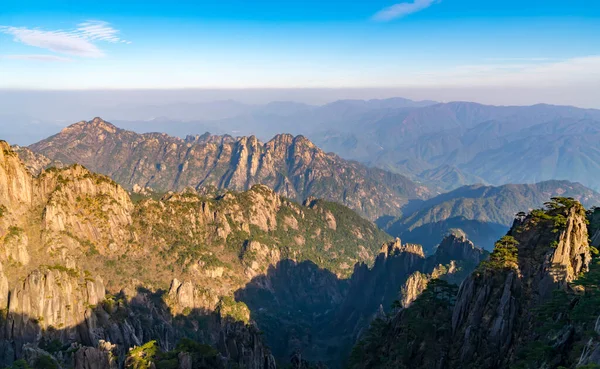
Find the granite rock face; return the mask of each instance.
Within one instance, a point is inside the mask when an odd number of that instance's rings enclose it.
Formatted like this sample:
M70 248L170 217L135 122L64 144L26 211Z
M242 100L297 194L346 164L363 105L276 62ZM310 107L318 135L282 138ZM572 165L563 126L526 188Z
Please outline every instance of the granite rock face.
M508 235L515 240L517 264L507 264L501 268L486 267L471 275L461 286L454 311L452 325L455 336L454 347L457 363L472 363L482 368L492 368L508 365L515 357L519 341L526 338L533 326L532 316L534 308L549 300L552 296L553 291L568 288L568 283L572 281L581 273L587 271L591 260L585 212L579 202L571 206L550 211L547 216L565 220L562 225L557 225L557 220L531 215L522 220L517 220Z
M412 199L424 199L430 196L428 189L411 181L406 177L345 160L333 154L326 153L302 136L278 135L265 144L253 136L236 138L229 136L189 136L186 140L162 134L138 134L120 129L98 118L88 122L82 121L66 128L58 134L31 146L32 151L65 163L77 162L94 171L108 175L127 188L140 187L150 187L158 191L181 190L187 187L212 186L240 191L249 189L256 184L264 184L274 189L279 194L301 202L310 195L341 203L371 219L375 219L383 215L400 215L400 207Z
M388 319L384 319L379 332L372 328L370 334L380 335L379 341L371 336L368 342L361 342L355 350L355 357L362 358L351 364L352 368L362 368L376 357L386 357L382 362L393 363L398 367L456 369L570 367L597 362L598 344L593 334L589 336L590 327L588 313L596 317L597 271L578 285L571 283L590 271L591 251L588 242L588 219L584 208L579 202L568 198L556 198L548 202L545 209L519 214L508 234L497 242L493 253L464 280L457 291L435 279L430 279L427 287L413 302ZM475 262L478 253L459 233L447 237L438 248L438 260L448 259L448 255L460 254L468 261ZM415 273L406 282L404 292L418 291L424 279L422 275ZM405 349L398 349L393 342L403 342ZM381 367L379 363L366 367Z
M406 309L426 288L429 281L429 277L425 275L418 271L417 271L412 274L409 277L403 286L402 286L400 295L401 297L401 306Z
M60 168L44 168L33 176L8 144L1 143L3 150L0 157L0 258L0 308L6 313L0 329L0 361L7 365L26 356L34 361L48 354L63 367L89 368L122 366L130 349L156 340L163 351L173 350L184 337L219 348L219 359L209 364L253 368L274 368L275 361L257 328L252 325L250 312L244 304L235 300L233 294L253 279L267 273L281 263L299 263L312 256L322 266L333 270L318 290L313 280L305 287L306 291L330 291L338 304L344 293L335 282L342 275L350 275L354 262L371 260L381 242L390 238L371 223L343 206L316 199L302 205L284 198L263 184L241 193L215 189L187 190L158 196L155 192L138 190L134 197L106 176L94 174L78 164ZM189 362L184 352L180 365L187 366ZM330 294L322 293L321 300L328 298ZM279 270L281 276L287 278L285 270Z

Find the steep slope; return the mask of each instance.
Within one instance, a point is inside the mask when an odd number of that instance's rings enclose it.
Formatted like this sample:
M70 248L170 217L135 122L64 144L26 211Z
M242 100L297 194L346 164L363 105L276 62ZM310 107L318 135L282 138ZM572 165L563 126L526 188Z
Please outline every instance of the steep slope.
M17 154L21 160L25 165L28 171L33 175L39 175L43 169L47 169L52 167L57 168L63 168L65 165L61 162L52 160L41 154L32 151L25 147L18 146L14 145L16 146L12 146L12 150L17 153Z
M350 278L343 280L336 279L331 273L311 263L292 264L281 263L266 274L253 279L245 288L236 292L236 297L248 305L259 328L264 331L267 342L277 358L286 358L298 351L313 361L321 361L333 369L343 366L351 348L375 316L392 310L394 301L399 300L409 304L417 297L432 278L440 278L459 283L483 260L487 257L487 253L476 247L462 235L451 234L444 239L435 255L426 259L420 245L404 244L398 239L383 245L371 268L364 263L357 263ZM413 283L418 278L419 283Z
M23 368L22 360L36 367L49 362L61 367L85 368L148 367L234 368L275 369L275 357L284 363L297 350L301 350L302 360L325 361L338 368L357 338L380 309L387 312L395 299L413 300L433 276L458 280L486 255L461 235L451 235L441 243L439 254L426 259L420 246L394 241L368 221L341 205L311 198L300 205L282 197L261 184L241 192L203 188L202 194L193 190L159 196L141 191L133 197L108 177L92 173L79 164L60 169L43 169L34 177L7 143L0 141L0 251L0 301L6 312L0 324L0 362ZM415 272L422 273L422 283L415 287L410 281ZM265 339L273 351L264 346Z
M461 285L459 290L441 281L429 285L427 289L410 307L376 321L353 353L351 368L379 368L385 367L414 368L541 368L574 367L585 364L598 364L599 359L590 353L596 349L594 325L600 311L593 305L598 295L597 279L598 275L594 266L590 272L591 250L589 246L586 213L580 203L568 198L556 198L543 210L535 210L525 216L519 216L506 236L500 239L489 259L481 264Z
M302 136L280 135L263 144L254 137L204 136L189 137L185 140L161 134L139 134L119 129L98 118L88 122L80 122L66 128L58 134L31 146L31 150L65 163L79 163L95 171L108 175L129 189L136 185L153 188L158 191L179 190L189 187L211 186L236 190L247 190L255 184L265 184L284 196L300 201L313 196L341 203L372 219L385 215L399 215L401 207L412 199L426 199L429 195L428 189L411 181L404 176L366 167L358 163L344 160L335 155L325 153Z
M421 204L419 209L407 217L392 222L385 226L386 231L392 235L402 237L408 241L422 244L427 252L431 252L437 239L454 227L461 229L478 245L491 250L495 241L508 230L516 213L523 209L531 209L541 207L547 199L557 196L573 197L588 207L600 205L600 194L580 184L567 181L547 181L535 184L506 185L497 187L480 185L466 186L437 196Z
M311 198L301 205L281 197L265 186L257 185L242 193L222 191L201 195L192 190L168 194L159 199L137 195L135 204L124 189L107 177L90 172L80 165L44 170L36 177L32 176L7 143L0 141L0 301L8 315L1 323L0 360L9 366L14 359L38 360L41 354L47 360L66 360L58 364L84 368L86 360L98 360L110 364L108 359L125 360L130 348L155 340L161 355L171 355L180 340L187 337L216 347L218 351L201 360L216 360L209 367L273 368L274 362L255 328L247 325L251 314L245 304L235 301L233 294L255 277L284 261L294 263L312 259L336 279L350 274L356 261L369 262L388 236L366 220L341 205ZM72 356L71 345L80 345L84 357Z

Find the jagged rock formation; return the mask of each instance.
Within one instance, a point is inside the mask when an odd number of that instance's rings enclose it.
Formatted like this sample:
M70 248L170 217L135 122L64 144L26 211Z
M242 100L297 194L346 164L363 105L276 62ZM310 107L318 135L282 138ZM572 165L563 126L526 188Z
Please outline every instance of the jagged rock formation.
M502 240L498 243L496 253L507 248L511 252L516 249L516 264L511 260L501 260L493 254L489 265L484 265L481 271L474 274L462 284L453 314L452 324L455 340L452 352L456 353L456 362L479 368L495 368L508 365L514 358L517 343L520 337L528 334L533 327L532 312L534 307L551 298L554 290L563 289L581 273L587 271L591 258L589 247L585 213L581 205L577 203L566 207L550 211L543 217L534 213L521 222L517 221L509 233L510 240Z
M181 363L189 363L187 353L191 355L194 368L202 362L211 367L274 368L274 360L262 343L262 337L250 321L250 312L244 304L233 300L233 292L244 287L247 282L285 260L311 260L333 271L331 281L350 274L354 263L371 260L382 242L390 238L371 223L343 206L315 199L300 205L280 196L266 186L256 185L246 192L208 191L203 195L192 189L179 193L169 193L158 199L154 193L137 194L134 203L128 193L109 178L91 173L80 165L44 170L33 177L7 143L0 142L0 259L0 302L8 312L0 330L0 360L9 365L14 359L55 360L62 366L86 367L123 365L128 349L156 339L165 355L177 349L177 341L186 337L218 347L218 354L207 357L181 350ZM105 296L105 289L114 292Z
M548 210L536 210L517 219L508 234L497 242L494 252L462 283L458 292L453 292L438 282L431 286L409 307L371 327L368 337L355 348L352 367L449 368L554 368L559 366L572 367L586 363L594 363L595 340L586 338L586 325L593 328L599 309L585 307L597 303L597 273L584 277L582 282L576 282L577 278L588 271L591 260L586 215L582 206L572 199L560 198L548 203ZM427 318L432 323L414 331L419 319Z
M426 258L421 247L417 245L403 243L399 239L383 244L371 268L365 263L357 263L349 280L340 280L330 273L309 262L299 264L282 262L265 275L253 279L249 285L236 293L238 299L247 303L259 328L264 331L268 342L277 358L285 359L298 351L313 361L323 361L327 366L337 368L347 358L350 348L363 333L374 318L391 310L395 300L413 300L423 289L411 288L415 275L422 275L422 282L426 285L433 275L460 283L477 265L472 263L476 254L482 261L488 254L477 248L468 240L449 235L440 250L440 254ZM447 259L453 255L466 256L466 261ZM471 253L465 251L471 246Z
M468 264L475 268L484 258L485 251L475 246L473 242L470 241L462 230L454 230L447 235L437 247L432 262L436 265L440 264L445 265L458 260Z
M42 154L36 153L25 147L14 145L11 149L16 152L19 157L25 165L26 169L33 175L36 176L40 174L43 170L48 169L52 167L57 168L62 168L66 166L62 162L50 159Z
M401 299L400 303L403 308L407 308L422 293L427 287L430 278L422 273L418 271L416 271L408 277L407 281L405 282L400 291Z
M364 166L358 163L344 160L333 154L327 154L302 136L278 135L266 143L259 142L254 136L237 138L229 136L189 136L185 140L163 134L138 134L120 129L98 118L88 122L80 122L66 128L58 134L31 146L32 151L43 154L52 159L71 164L75 161L97 172L108 175L127 188L135 186L150 187L158 191L181 190L187 187L213 186L235 190L248 190L255 184L264 184L274 189L277 193L300 202L310 196L314 196L341 203L372 219L385 215L400 215L400 208L411 199L423 199L429 197L428 189L409 180L403 176Z
M108 369L115 368L122 364L129 349L153 339L160 342L160 349L166 351L173 350L180 339L187 336L216 346L225 364L208 366L222 368L231 367L225 363L235 364L242 368L274 369L274 361L256 329L234 320L227 314L212 314L195 310L187 314L202 314L186 322L198 324L202 315L207 328L187 331L181 327L182 320L170 316L168 306L149 291L141 290L129 300L125 297L106 297L102 280L78 275L77 271L59 267L33 270L22 284L11 290L7 313L0 338L0 361L5 365L10 365L15 358L25 358L33 366L40 356L46 356L63 367Z

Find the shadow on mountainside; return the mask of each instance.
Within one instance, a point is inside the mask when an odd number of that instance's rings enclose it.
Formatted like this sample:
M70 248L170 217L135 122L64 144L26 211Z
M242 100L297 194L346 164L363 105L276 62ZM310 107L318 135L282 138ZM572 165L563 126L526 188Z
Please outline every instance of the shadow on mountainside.
M278 361L284 361L298 350L311 360L328 358L333 359L337 358L338 342L331 344L324 342L330 316L340 306L347 294L350 280L340 279L330 271L319 267L311 261L297 263L292 260L282 260L275 266L270 266L266 274L255 277L243 288L235 292L235 299L246 303L251 312L251 318L265 334L266 340Z
M382 308L389 311L394 300L398 299L400 288L414 271L423 271L427 266L425 257L421 254L393 249L388 253L383 251L376 259L372 269L363 263L356 264L352 276L348 279L341 279L329 270L320 268L310 260L298 263L292 260L284 260L269 268L265 275L256 276L243 288L235 292L236 300L246 303L251 312L251 318L265 334L265 338L278 361L285 361L295 352L300 351L310 362L322 362L332 368L338 368L342 366L356 340Z
M75 325L67 327L57 327L45 324L42 317L34 317L24 314L4 311L0 323L0 367L20 367L19 360L23 360L36 369L54 369L61 367L79 369L90 368L113 369L123 366L128 358L135 356L130 349L140 345L144 355L152 353L149 357L160 368L181 367L183 360L189 360L190 368L214 368L223 369L233 367L264 369L274 369L274 362L268 349L262 345L261 333L253 326L205 309L191 309L184 314L173 314L165 301L165 291L161 290L154 292L139 286L134 296L128 298L125 293L107 294L104 300L97 305L88 307L82 320Z

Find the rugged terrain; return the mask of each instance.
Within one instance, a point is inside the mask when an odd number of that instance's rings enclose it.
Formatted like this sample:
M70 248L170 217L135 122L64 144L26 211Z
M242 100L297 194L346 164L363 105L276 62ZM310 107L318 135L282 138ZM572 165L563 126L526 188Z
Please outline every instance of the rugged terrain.
M253 136L236 138L229 136L189 136L184 139L156 133L140 134L120 129L98 118L88 122L79 122L64 129L58 134L30 146L30 150L67 164L78 163L92 170L109 176L130 190L135 186L149 187L157 191L181 190L187 187L197 188L210 186L241 191L249 189L255 184L264 184L274 189L277 193L300 202L312 196L343 204L372 219L387 215L399 216L402 208L409 200L429 198L430 192L425 186L415 183L404 176L365 166L324 152L303 136L278 135L264 144Z
M590 222L581 204L569 198L558 198L546 205L546 210L534 210L527 214L519 215L510 231L497 242L493 253L458 288L440 280L431 283L410 307L377 319L353 351L351 368L553 368L596 367L600 362L597 351L598 286L598 260L593 260L591 256L599 251L588 243L588 226L592 235L597 233L597 222Z
M394 241L368 221L341 205L309 197L302 205L280 196L264 185L255 185L243 192L205 188L161 195L144 188L130 194L110 178L96 174L77 164L58 169L25 165L7 143L0 141L0 304L5 305L0 333L0 358L5 365L41 367L103 368L184 365L221 368L274 368L276 361L285 363L295 351L303 354L293 360L327 361L338 367L362 331L380 310L388 311L394 299L413 300L432 275L460 281L486 254L460 235L449 235L433 257L426 258L420 246ZM424 281L416 287L408 281L413 273L421 273Z

